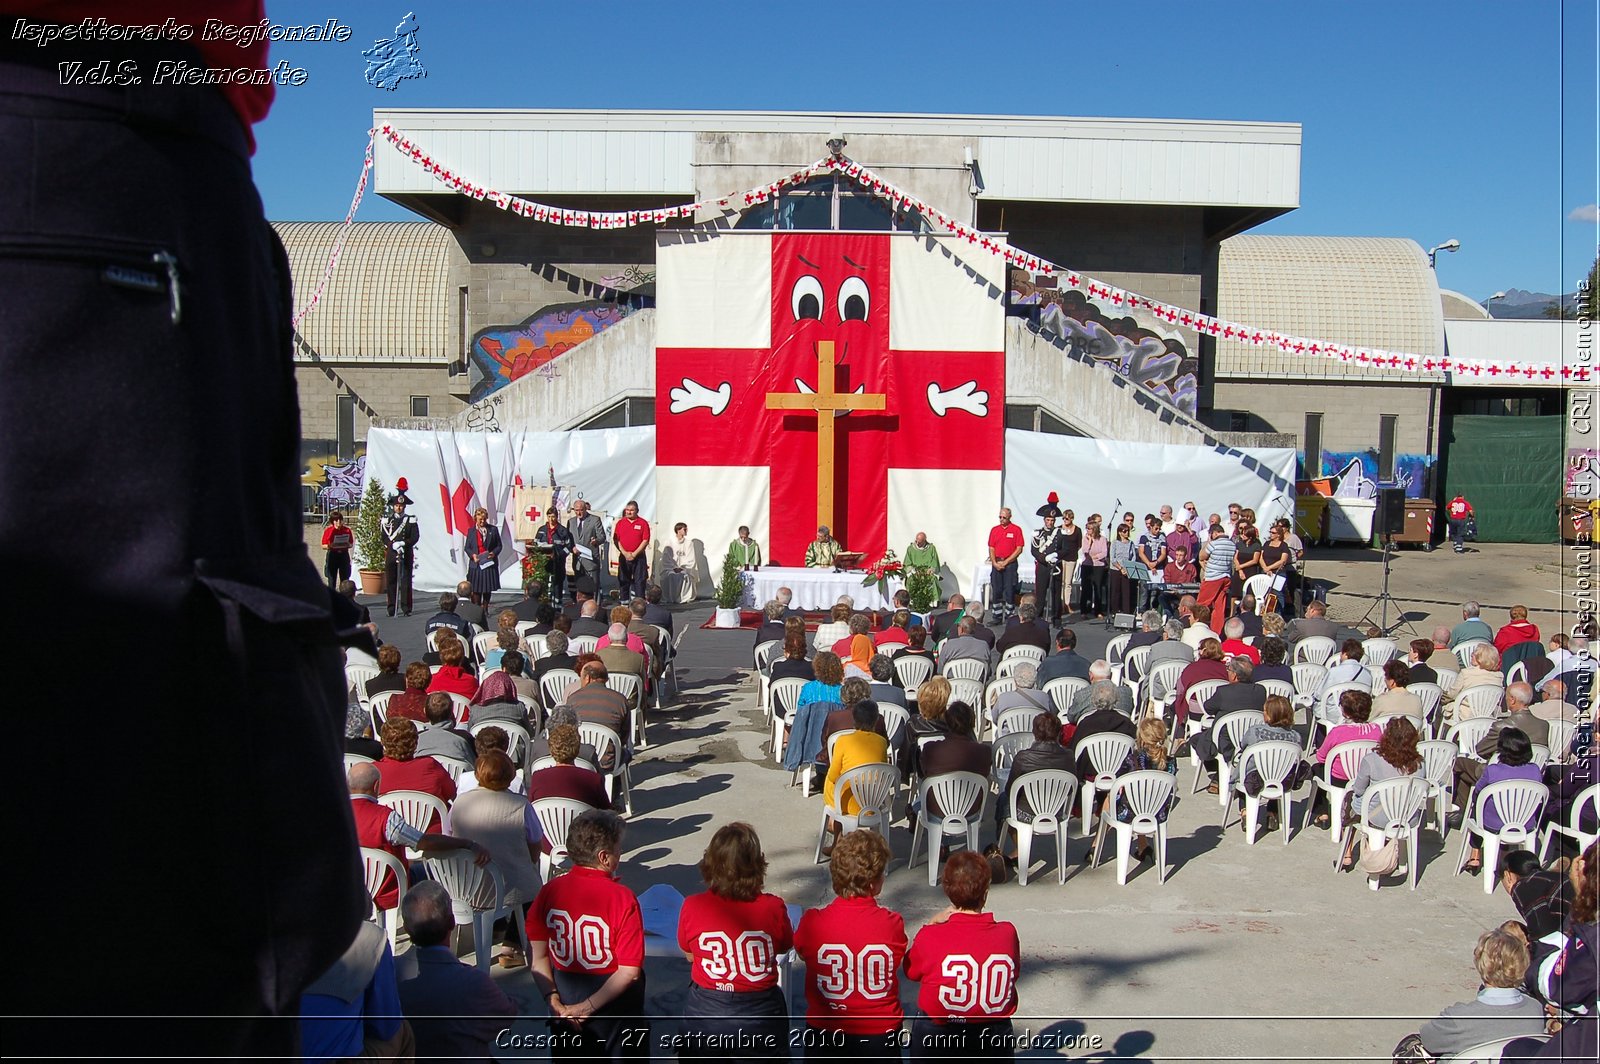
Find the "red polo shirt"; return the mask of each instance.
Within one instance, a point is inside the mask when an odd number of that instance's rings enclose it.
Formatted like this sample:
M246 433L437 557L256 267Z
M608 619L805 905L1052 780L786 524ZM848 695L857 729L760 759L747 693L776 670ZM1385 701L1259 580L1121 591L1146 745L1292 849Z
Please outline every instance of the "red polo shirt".
M644 956L644 935L638 901L633 892L600 869L578 866L543 886L527 915L526 926L528 941L545 943L554 970L598 975L614 973L618 967L642 967Z
M994 526L989 534L988 545L992 551L997 562L1004 560L1014 553L1019 552L1025 543L1022 528L1014 523Z
M697 985L718 991L743 992L766 990L777 984L777 960L791 948L793 935L787 909L782 899L766 892L747 902L727 899L707 891L686 899L680 914L678 934L680 948L691 957L691 979Z
M925 1015L937 1021L955 1017L971 1022L989 1022L1011 1017L1016 1010L1019 945L1015 926L1008 922L996 921L992 913L955 913L942 923L927 925L919 931L905 959L905 975L920 984L918 1004Z
M617 544L623 551L631 553L650 540L651 534L649 523L641 517L631 519L625 518L617 520L614 529L614 538Z
M898 972L907 948L903 917L869 897L838 898L824 908L805 911L795 934L795 946L806 967L807 1024L814 1027L860 1035L880 1034L897 1029L904 1018L900 1004Z

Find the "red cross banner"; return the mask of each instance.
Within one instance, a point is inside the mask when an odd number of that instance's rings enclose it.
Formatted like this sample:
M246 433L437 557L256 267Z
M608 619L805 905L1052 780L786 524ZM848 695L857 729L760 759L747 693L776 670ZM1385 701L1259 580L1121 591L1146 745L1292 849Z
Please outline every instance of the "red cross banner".
M536 485L531 487L518 486L513 489L512 513L514 524L513 538L521 544L533 540L538 528L546 522L546 515L552 503L553 490L547 485ZM562 514L560 518L565 525L568 515Z
M1004 448L1004 264L998 239L989 250L958 239L886 233L737 232L659 235L657 258L657 519L665 528L682 519L707 545L713 569L742 523L764 544L770 565L800 565L819 524L829 524L835 539L870 563L890 547L899 553L919 530L927 533L955 573L976 561L999 502Z

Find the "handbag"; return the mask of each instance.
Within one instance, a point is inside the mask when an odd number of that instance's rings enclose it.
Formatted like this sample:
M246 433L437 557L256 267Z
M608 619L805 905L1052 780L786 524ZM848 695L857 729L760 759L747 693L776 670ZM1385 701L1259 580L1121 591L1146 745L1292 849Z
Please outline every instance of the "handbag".
M1370 876L1379 876L1392 874L1399 867L1400 848L1398 838L1386 837L1383 843L1376 847L1371 847L1368 840L1362 840L1362 852L1357 864L1358 870Z

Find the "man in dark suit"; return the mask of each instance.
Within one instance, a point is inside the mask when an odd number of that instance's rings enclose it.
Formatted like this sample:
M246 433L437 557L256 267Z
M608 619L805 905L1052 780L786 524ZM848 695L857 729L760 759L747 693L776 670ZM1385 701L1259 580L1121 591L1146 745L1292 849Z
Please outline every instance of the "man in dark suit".
M891 704L910 709L905 692L896 682L894 665L889 657L881 653L875 653L870 660L869 667L872 677L870 696L880 707L886 704Z
M582 615L582 608L585 603L594 600L594 593L579 588L575 593L574 601L563 606L560 612L574 622Z
M436 881L424 880L406 893L401 902L401 914L413 948L400 965L403 969L398 987L402 1009L412 1026L418 1059L466 1058L489 1059L491 1041L516 1018L517 1009L487 973L458 960L447 943L455 924L451 899L445 888Z
M1030 772L1049 769L1074 771L1075 765L1070 752L1060 744L1061 722L1054 713L1040 713L1034 719L1032 732L1034 740L1033 744L1017 752L995 804L995 823L1002 847L1009 854L1012 848L1005 836L1006 821L1011 812L1009 803L1012 784Z
M1227 661L1228 682L1218 689L1205 704L1206 715L1212 725L1221 717L1231 712L1246 710L1263 711L1267 694L1263 687L1253 681L1254 665L1247 657L1235 656ZM1212 766L1219 751L1214 727L1209 727L1190 738L1191 747L1203 765ZM1224 755L1231 758L1233 751L1229 750Z
M438 602L439 611L425 623L424 634L430 633L440 628L449 628L456 632L464 643L470 647L471 633L470 625L459 613L458 608L460 604L456 594L449 592L440 594Z
M954 594L947 600L947 609L930 614L927 625L935 640L941 641L951 636L965 613L966 601L962 594Z
M893 623L893 614L898 610L905 610L911 615L907 626L924 623L925 619L911 611L911 602L909 592L902 588L893 594L891 607L883 613L879 627L880 631L888 629Z
M536 659L534 664L533 677L536 681L542 681L546 673L554 669L563 669L576 671L577 665L575 656L569 653L569 638L567 634L558 630L550 632L546 637L547 653Z
M1045 658L1038 668L1036 684L1041 688L1051 680L1063 677L1073 677L1090 680L1090 662L1076 652L1077 638L1073 628L1064 627L1057 636L1057 651Z
M1037 616L1037 606L1025 595L1016 612L1014 621L997 640L994 650L1003 655L1006 650L1016 646L1033 646L1048 653L1050 644L1048 623Z
M1162 640L1162 616L1157 610L1147 610L1140 617L1140 630L1131 634L1124 648L1123 657L1140 646L1154 645Z
M456 592L458 603L456 613L469 623L475 625L482 630L486 630L490 628L485 607L472 602L470 598L472 591L470 581L461 581L458 585Z
M608 630L608 623L600 618L598 601L590 599L582 603L579 617L572 622L569 635L573 637L585 636L604 637Z
M983 661L986 666L990 663L991 657L989 646L977 637L976 633L984 628L975 618L964 617L958 627L956 636L946 641L940 648L938 663L941 668L948 662L964 658L971 658Z
M647 586L645 594L646 607L644 618L648 623L660 626L666 630L669 635L674 635L674 615L661 605L662 591L659 585L652 583Z
M1425 683L1438 684L1438 673L1427 663L1435 649L1435 644L1429 639L1415 639L1410 642L1407 659L1410 669L1408 684Z

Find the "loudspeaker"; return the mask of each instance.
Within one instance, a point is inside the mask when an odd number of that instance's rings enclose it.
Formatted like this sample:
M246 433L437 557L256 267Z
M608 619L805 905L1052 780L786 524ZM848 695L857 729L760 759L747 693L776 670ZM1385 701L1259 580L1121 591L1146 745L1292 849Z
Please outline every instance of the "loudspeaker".
M1378 488L1378 495L1374 531L1381 535L1398 535L1404 533L1406 500L1404 489L1399 487Z
M1131 630L1135 627L1136 617L1134 614L1126 613L1116 613L1113 618L1113 627L1117 629L1127 630Z

